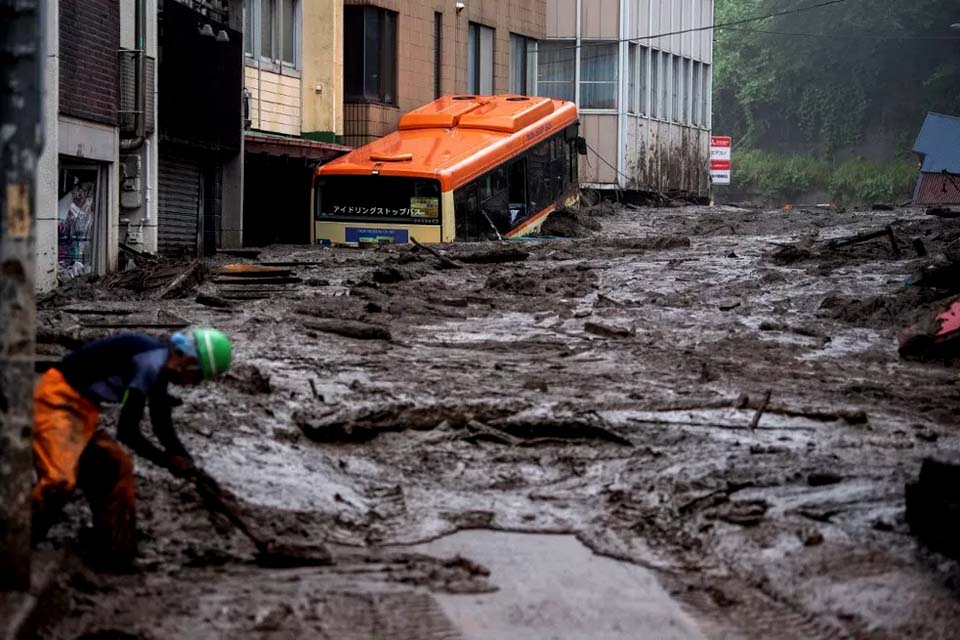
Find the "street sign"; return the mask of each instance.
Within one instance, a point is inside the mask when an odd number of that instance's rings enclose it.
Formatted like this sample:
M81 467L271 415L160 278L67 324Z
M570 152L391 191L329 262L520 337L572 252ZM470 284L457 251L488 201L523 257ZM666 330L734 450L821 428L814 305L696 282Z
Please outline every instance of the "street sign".
M724 136L713 136L711 139L711 151L710 170L712 183L716 185L729 185L731 182L731 160L732 138Z

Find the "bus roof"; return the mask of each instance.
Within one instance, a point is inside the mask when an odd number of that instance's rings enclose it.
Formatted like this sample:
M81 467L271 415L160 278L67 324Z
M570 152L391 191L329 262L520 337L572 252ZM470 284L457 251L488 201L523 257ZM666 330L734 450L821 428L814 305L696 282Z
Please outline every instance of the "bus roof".
M442 191L449 191L470 181L515 155L577 122L577 110L574 103L550 98L500 95L496 96L456 96L444 97L408 113L400 119L399 130L319 167L316 175L376 175L434 179L440 180Z

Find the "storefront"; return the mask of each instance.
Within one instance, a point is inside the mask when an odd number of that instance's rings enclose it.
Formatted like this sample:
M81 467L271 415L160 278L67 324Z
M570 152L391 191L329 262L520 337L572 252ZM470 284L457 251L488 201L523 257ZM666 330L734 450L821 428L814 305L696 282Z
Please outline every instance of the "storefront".
M106 272L106 245L108 200L107 195L108 173L105 164L61 157L59 172L57 227L57 278L61 282L81 276Z

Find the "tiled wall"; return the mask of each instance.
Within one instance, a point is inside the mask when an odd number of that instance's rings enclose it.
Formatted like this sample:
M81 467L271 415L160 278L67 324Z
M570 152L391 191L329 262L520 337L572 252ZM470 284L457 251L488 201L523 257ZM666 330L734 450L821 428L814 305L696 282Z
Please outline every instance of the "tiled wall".
M469 22L476 22L495 29L494 92L501 93L509 92L510 34L515 33L537 39L544 38L546 23L546 0L501 0L467 1L465 9L458 14L451 0L345 0L345 5L372 5L398 12L398 106L346 103L344 111L344 144L360 146L395 130L401 114L434 100L434 13L440 11L443 15L441 85L443 95L463 93L467 86L467 47Z

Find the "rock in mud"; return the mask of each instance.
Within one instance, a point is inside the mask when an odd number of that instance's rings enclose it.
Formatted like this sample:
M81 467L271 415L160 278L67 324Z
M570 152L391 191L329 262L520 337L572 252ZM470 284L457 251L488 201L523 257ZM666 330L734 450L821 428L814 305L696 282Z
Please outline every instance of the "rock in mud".
M635 329L625 327L589 321L584 324L584 331L601 337L610 338L619 338L619 339L635 337Z
M242 393L249 395L261 395L271 393L273 389L268 376L262 372L259 368L252 364L244 363L234 367L231 371L224 375L224 382Z

